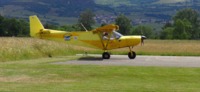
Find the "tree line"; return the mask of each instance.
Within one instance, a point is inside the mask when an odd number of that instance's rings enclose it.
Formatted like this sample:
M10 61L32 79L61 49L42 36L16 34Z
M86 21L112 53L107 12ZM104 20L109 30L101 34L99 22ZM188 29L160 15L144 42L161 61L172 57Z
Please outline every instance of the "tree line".
M124 35L144 35L151 39L200 39L200 26L199 28L200 23L199 18L200 18L198 13L196 10L190 9L187 8L177 12L177 13L173 18L173 22L166 23L162 28L162 31L158 32L157 32L150 26L138 25L134 26L131 24L131 20L127 17L125 15L121 14L116 18L115 23L115 24L120 26L119 32L123 34ZM18 19L10 18L6 18L2 16L0 16L0 36L29 36L29 24L27 21ZM67 25L59 26L48 24L49 23L44 24L44 27L49 29L53 29L67 31L74 31L81 30L83 31L88 30L92 30L94 25L95 25L95 21L93 18L95 15L92 11L88 9L80 13L77 24L71 25ZM103 26L107 24L102 24L102 26Z
M27 21L20 19L19 20L14 18L6 18L0 15L0 36L19 36L17 37L22 36L29 36L29 25Z
M200 19L198 12L195 10L188 8L186 9L184 9L178 12L173 18L173 23L168 23L164 25L163 30L161 33L160 38L163 39L200 39L200 24L199 17Z

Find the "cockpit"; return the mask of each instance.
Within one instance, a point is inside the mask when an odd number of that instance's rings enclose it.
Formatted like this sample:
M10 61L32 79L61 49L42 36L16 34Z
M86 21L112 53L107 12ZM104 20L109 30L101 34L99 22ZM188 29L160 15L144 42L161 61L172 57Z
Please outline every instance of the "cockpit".
M123 37L123 35L115 31L113 31L113 34L116 39L119 39L122 35Z
M108 40L110 36L110 40L119 39L122 35L123 37L123 35L115 31L110 32L112 33L103 32L103 40Z

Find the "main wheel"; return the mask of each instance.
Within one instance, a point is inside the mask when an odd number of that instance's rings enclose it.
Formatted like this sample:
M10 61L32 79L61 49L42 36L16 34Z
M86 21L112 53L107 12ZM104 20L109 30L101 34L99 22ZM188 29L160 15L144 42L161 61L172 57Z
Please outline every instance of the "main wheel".
M136 57L136 53L133 51L128 53L128 57L131 59L135 59Z
M108 52L104 52L102 55L102 58L105 59L110 59L110 54Z

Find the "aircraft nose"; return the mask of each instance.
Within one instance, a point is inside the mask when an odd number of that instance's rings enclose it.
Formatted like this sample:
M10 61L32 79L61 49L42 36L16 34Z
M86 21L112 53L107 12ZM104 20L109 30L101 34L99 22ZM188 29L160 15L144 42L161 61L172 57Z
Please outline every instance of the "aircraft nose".
M143 40L148 38L145 36L141 36L141 37Z
M141 36L141 45L144 45L144 40L148 38L145 36Z

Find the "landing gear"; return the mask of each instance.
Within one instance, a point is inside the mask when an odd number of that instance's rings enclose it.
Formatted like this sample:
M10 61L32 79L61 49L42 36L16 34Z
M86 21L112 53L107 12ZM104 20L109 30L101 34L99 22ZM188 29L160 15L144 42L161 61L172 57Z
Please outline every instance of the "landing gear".
M129 48L130 52L128 54L129 59L135 59L136 57L136 53L133 51L132 50L133 46L132 49L130 46Z
M129 59L135 59L136 57L136 53L133 51L129 52L128 55Z
M102 54L102 58L105 59L110 59L110 54L111 53L105 52Z
M132 50L131 46L130 48L129 46L130 52L128 54L129 59L135 59L136 57L136 53L133 51ZM110 59L110 53L105 50L103 54L102 53L102 58L105 59Z

